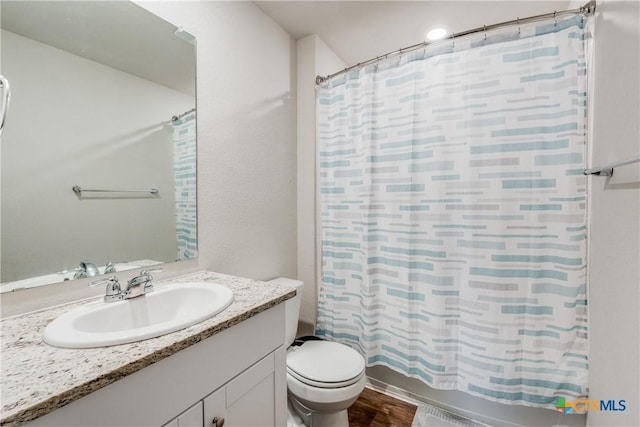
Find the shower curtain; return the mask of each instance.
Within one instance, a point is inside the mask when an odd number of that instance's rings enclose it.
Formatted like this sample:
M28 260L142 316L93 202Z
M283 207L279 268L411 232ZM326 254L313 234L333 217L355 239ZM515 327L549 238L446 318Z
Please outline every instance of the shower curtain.
M494 401L553 409L559 398L576 399L587 396L586 197L585 161L587 93L584 18L578 17L435 44L428 48L336 77L319 86L317 93L317 127L322 270L316 334L353 346L365 356L368 366L383 365L439 389L459 390Z
M176 237L177 245L177 260L185 260L197 257L197 221L196 198L196 120L195 111L186 116L173 122L174 166L174 182Z

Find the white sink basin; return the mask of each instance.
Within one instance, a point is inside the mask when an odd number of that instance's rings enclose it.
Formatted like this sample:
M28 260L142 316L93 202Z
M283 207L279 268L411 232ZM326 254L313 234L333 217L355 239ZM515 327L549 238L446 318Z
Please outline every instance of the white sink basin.
M101 302L91 303L68 312L58 317L47 326L43 334L43 340L52 346L68 348L90 348L129 343L155 337L176 331L208 319L227 308L233 302L233 292L228 288L219 284L207 283L185 283L167 285L145 295L127 300L109 303Z

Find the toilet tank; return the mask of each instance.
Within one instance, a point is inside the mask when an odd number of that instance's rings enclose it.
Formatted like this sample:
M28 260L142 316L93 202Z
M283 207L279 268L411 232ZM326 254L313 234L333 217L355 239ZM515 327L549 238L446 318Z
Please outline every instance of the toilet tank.
M296 296L290 299L285 301L285 323L286 321L285 329L286 333L285 338L285 346L288 347L292 344L295 339L298 325L299 314L302 289L304 285L302 281L282 277L265 282L295 288L296 292Z

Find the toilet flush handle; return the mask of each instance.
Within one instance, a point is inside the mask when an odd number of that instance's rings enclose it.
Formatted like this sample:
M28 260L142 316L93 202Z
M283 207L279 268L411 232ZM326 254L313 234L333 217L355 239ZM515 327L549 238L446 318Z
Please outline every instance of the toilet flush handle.
M215 427L223 427L224 423L224 418L213 417L212 424Z

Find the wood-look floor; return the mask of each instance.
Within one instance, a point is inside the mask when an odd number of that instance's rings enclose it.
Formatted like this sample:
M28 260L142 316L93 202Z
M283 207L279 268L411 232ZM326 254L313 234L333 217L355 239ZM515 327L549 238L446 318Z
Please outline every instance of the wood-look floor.
M357 401L348 409L349 421L350 427L410 427L412 423L417 407L413 405L367 388L366 387Z

